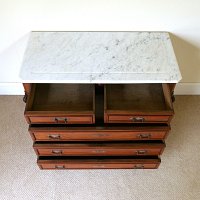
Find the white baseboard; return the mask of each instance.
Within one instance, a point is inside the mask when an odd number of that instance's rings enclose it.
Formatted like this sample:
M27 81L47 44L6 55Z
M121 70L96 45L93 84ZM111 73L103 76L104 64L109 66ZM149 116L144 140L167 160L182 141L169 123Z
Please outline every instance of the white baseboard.
M200 83L178 83L175 88L175 95L200 95Z
M0 83L0 95L24 95L24 91L23 86L21 83Z
M175 91L175 95L200 95L200 83L180 83L176 85ZM0 83L0 95L24 95L24 91L23 87L21 83Z

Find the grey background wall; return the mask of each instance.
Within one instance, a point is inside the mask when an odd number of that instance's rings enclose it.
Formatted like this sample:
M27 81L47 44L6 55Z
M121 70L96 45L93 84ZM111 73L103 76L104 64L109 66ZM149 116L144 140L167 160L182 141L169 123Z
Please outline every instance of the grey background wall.
M61 0L52 1L46 0L0 0L0 25L1 29L0 34L0 93L16 94L23 93L23 89L18 83L20 78L16 77L16 84L9 85L14 79L8 77L11 70L15 77L19 75L19 65L21 57L16 55L20 54L20 49L16 50L16 46L20 46L23 43L22 38L31 31L38 30L44 31L51 30L57 31L80 30L84 31L91 30L98 31L105 30L120 31L118 30L135 31L166 31L170 32L175 52L182 74L183 78L176 91L177 94L200 94L200 1L198 0L134 0L103 0L99 1L95 0L75 0L71 1ZM12 51L12 60L11 58Z

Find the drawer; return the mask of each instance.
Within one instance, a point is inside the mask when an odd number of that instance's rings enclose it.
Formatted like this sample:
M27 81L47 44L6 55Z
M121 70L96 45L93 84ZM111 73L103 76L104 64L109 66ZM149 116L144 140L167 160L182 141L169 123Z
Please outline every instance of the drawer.
M154 169L158 168L159 164L160 164L160 160L158 157L146 158L125 157L120 157L114 158L112 157L95 159L97 158L93 157L95 158L84 158L86 159L80 158L76 158L66 157L58 159L57 159L50 157L39 157L37 163L41 170L42 169L46 169L53 170L58 169L56 170L71 169Z
M27 113L28 120L29 120L31 124L92 124L94 121L94 115L74 115L76 114L69 115L63 114L65 115L56 115L54 112L52 117L52 113L49 113L48 116L41 116L43 115L37 116L33 116L35 115L28 116L28 114Z
M88 84L32 84L30 93L27 102L24 114L28 123L31 124L91 124L95 123L95 92L94 85Z
M109 84L105 85L104 100L105 104L104 105L104 119L105 123L169 123L171 120L174 113L172 104L171 97L170 89L168 84Z
M106 120L110 122L110 123L114 123L118 122L123 123L145 123L143 122L148 123L166 123L171 120L171 116L162 116L156 115L158 116L146 115L124 115L120 114L118 115L108 115Z
M144 143L130 142L96 142L84 143L70 142L72 143L67 142L63 143L49 143L35 142L33 146L35 151L37 155L42 156L148 156L161 155L165 147L165 144L161 142Z
M169 130L170 130L170 126L166 125L160 126L152 126L150 125L146 126L142 124L144 126L134 126L119 127L121 126L115 127L107 127L109 126L103 127L60 127L29 127L29 131L32 137L33 141L109 141L132 140L164 140L168 134Z

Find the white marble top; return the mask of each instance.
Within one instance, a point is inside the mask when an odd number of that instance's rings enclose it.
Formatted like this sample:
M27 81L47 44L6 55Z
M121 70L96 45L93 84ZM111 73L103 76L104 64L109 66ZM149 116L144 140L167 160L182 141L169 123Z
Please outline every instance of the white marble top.
M168 32L31 32L27 48L25 52L20 74L23 83L29 83L38 82L55 83L159 83L176 83L181 80L181 76Z

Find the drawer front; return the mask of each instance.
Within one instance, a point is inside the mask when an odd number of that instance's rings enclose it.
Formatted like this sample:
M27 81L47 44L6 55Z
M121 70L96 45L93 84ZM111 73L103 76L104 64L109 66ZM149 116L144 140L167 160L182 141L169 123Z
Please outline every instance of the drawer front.
M146 130L114 130L110 131L106 130L98 131L97 130L91 131L92 130L88 131L82 130L84 131L75 130L77 131L69 130L61 131L54 129L56 130L45 130L33 129L29 129L29 131L34 141L108 141L129 140L163 140L165 139L167 135L169 130L165 129L157 130L153 130L146 128Z
M91 161L78 160L78 158L76 161L72 160L63 160L65 161L59 160L40 160L39 158L38 163L38 167L39 165L40 169L58 170L71 169L155 169L159 167L160 161L159 159L155 159L151 160L152 159L146 160L148 159L142 160L134 160L132 159L124 161L123 159L109 160L105 162L103 159L101 161L95 160L93 162L91 158Z
M93 115L84 116L86 115L80 116L72 116L66 115L68 116L61 116L63 117L57 116L29 116L28 119L31 124L90 124L94 123L94 119Z
M73 164L61 164L57 163L59 164L39 164L40 169L60 170L69 169L156 169L158 167L157 164L151 163L153 164L122 164L118 163L114 164L98 164L100 163L88 164L81 163Z
M124 144L124 147L119 146L115 145L107 147L103 147L93 146L95 147L82 148L78 146L74 145L74 147L69 148L71 147L66 148L61 146L60 148L56 147L46 147L41 145L40 147L34 146L37 155L42 156L147 156L160 155L164 149L164 145L147 145L141 146L143 145L136 145L134 148L134 145L126 147L126 144Z
M165 115L157 115L153 116L149 115L142 116L130 115L107 115L107 113L105 119L106 123L160 123L169 122L171 118L171 116Z

